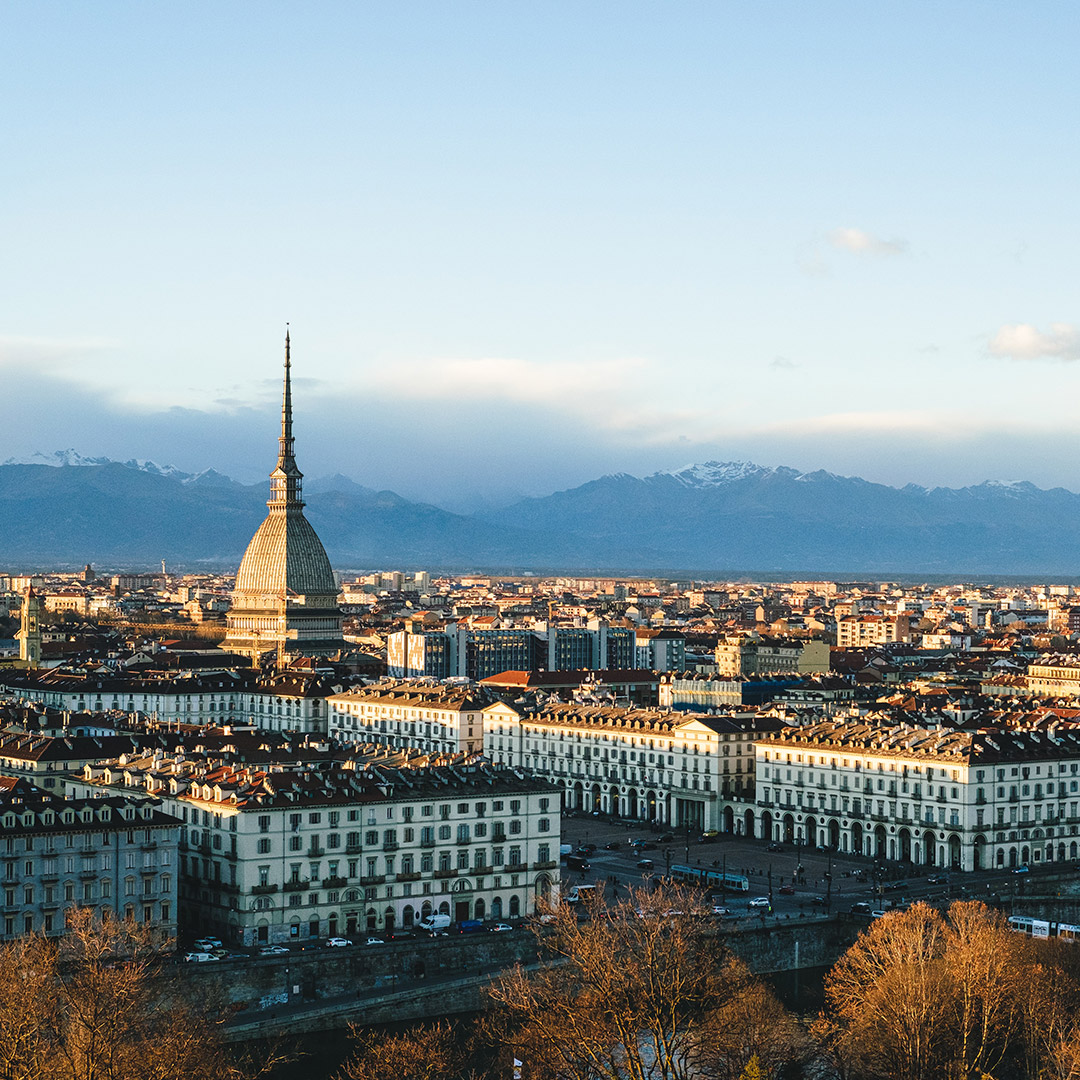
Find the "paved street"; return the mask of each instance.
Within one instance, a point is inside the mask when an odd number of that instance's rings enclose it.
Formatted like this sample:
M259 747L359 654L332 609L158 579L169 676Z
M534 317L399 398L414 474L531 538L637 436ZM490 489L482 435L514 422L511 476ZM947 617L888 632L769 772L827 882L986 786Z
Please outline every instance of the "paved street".
M959 895L1012 902L1021 910L1024 894L1056 894L1061 883L1039 881L1044 874L1062 870L1061 864L1048 864L1027 874L1015 874L1007 870L961 873L882 862L880 890L875 888L875 859L835 854L784 844L779 851L768 851L765 841L722 835L702 844L698 830L688 836L675 828L665 833L593 816L563 816L563 843L596 845L596 850L588 859L591 869L585 875L563 868L564 884L592 883L604 887L607 898L622 896L627 885L640 886L664 874L671 865L686 865L746 875L750 886L748 893L728 893L723 902L734 914L760 916L746 905L751 898L771 895L776 919L825 914L826 906L812 903L815 897L826 899L832 912L845 912L861 901L874 909L884 909L918 899L940 902ZM652 846L639 851L629 845L635 839ZM640 859L652 860L653 870L638 868ZM791 895L780 892L785 886L795 889ZM660 842L662 835L672 835L676 839ZM1080 867L1070 863L1071 869L1080 876ZM801 865L802 873L795 883L796 871Z

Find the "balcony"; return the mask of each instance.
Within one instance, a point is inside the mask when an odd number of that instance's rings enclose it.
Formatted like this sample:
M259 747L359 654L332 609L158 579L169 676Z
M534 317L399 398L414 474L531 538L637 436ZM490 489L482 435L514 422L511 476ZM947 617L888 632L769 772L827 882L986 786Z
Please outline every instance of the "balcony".
M546 870L553 869L559 866L559 862L552 860L546 861L538 861L533 863L533 870Z
M396 851L399 847L399 843L396 841L385 841L382 846L382 851Z
M98 873L95 869L84 869L79 872L78 876L80 880L96 880Z
M340 876L328 876L322 880L322 887L327 889L342 888L347 884L347 878Z
M141 843L140 847L142 851L150 851L158 849L158 842L154 840Z
M472 843L472 839L468 837L458 837L455 842L457 846L467 846Z
M434 877L437 879L446 879L458 876L458 869L447 869L445 870L438 870L434 871Z
M290 880L285 882L282 887L284 892L290 892L307 891L311 885L308 880Z
M278 884L261 884L259 885L252 886L250 892L254 895L262 895L274 893L278 891Z
M423 848L431 848L435 847L436 842L433 837L429 839L420 839L420 846Z
M367 875L359 878L359 884L363 886L377 885L385 882L385 875Z
M311 845L306 853L306 858L320 858L326 856L326 849L322 848L317 845Z
M502 868L503 872L514 873L520 873L528 870L527 864L518 862L520 863L513 863L507 864Z
M346 854L359 854L362 850L362 845L358 844L347 844L345 848Z
M394 881L401 882L409 882L419 880L422 875L418 872L406 872L397 874Z
M492 865L488 864L479 864L473 866L471 873L475 876L485 875L492 873L493 869Z

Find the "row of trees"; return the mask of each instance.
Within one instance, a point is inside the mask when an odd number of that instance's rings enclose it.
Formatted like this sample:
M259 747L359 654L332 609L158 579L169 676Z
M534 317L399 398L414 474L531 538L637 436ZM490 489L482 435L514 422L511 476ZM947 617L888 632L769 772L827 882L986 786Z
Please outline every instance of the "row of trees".
M445 1025L387 1039L366 1035L341 1080L423 1080L512 1076L510 1054L522 1060L525 1080L791 1080L805 1076L821 1080L1080 1080L1080 946L1031 940L1011 930L1002 915L979 902L956 902L944 913L922 903L875 921L827 975L825 1008L810 1024L802 1024L783 1008L766 984L752 976L698 916L685 892L638 894L584 924L564 905L540 939L543 961L537 970L509 972L492 990L492 1010L466 1040Z
M339 1074L340 1080L475 1080L513 1076L513 1058L522 1060L524 1080L907 1080L1080 1080L1080 946L1030 940L1010 930L1002 916L979 902L956 902L944 913L923 904L876 920L832 969L825 982L825 1007L811 1024L800 1023L733 955L688 892L676 889L633 894L610 909L597 904L585 923L568 904L548 914L538 933L542 962L532 970L512 969L491 988L491 1009L466 1031L442 1023L391 1036L376 1031L356 1032L356 1050ZM192 1002L141 928L128 922L97 922L91 913L75 911L67 934L57 941L30 936L0 949L0 1080L177 1080L195 1077L247 1080L272 1071L280 1056L238 1059L218 1034L224 1011L205 999Z

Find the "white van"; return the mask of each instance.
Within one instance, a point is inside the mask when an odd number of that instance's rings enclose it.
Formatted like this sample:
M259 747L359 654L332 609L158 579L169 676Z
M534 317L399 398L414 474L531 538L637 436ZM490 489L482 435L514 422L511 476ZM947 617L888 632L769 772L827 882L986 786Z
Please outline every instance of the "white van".
M593 900L596 896L597 886L589 884L576 885L571 888L566 898L568 903L572 903L587 902Z
M433 934L441 932L445 933L451 922L449 914L443 914L433 913L418 923L416 928L421 931Z

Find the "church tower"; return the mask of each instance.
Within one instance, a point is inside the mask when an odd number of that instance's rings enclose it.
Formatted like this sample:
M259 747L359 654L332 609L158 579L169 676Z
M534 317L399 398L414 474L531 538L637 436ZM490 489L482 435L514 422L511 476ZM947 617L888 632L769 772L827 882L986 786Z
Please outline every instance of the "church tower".
M16 636L20 644L20 660L24 661L27 667L37 669L41 661L42 638L40 620L40 599L31 584L27 589L24 599L21 616L21 626Z
M270 476L270 496L267 516L249 544L238 570L222 649L251 658L254 665L271 652L281 660L297 656L327 656L343 649L342 620L337 604L338 586L325 549L303 512L302 475L295 461L292 412L290 335L286 333L281 427L277 464Z

